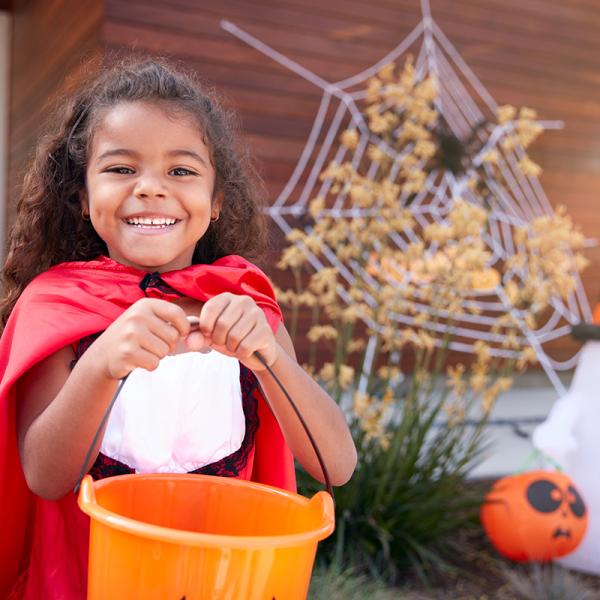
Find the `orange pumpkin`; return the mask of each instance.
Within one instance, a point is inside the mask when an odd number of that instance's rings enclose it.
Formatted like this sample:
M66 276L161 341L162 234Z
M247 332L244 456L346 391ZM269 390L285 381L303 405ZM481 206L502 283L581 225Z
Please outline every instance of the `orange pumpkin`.
M515 561L548 561L572 552L580 543L586 531L588 520L587 509L572 480L565 473L544 471L540 470L506 477L497 481L487 495L480 511L481 521L489 538L498 551L506 557Z

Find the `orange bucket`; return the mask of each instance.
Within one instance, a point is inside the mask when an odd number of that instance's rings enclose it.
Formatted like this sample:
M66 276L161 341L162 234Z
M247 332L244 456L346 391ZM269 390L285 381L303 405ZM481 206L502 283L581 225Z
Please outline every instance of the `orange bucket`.
M230 478L200 475L137 474L112 477L94 482L88 474L83 480L78 499L79 507L91 517L88 586L88 600L124 598L190 600L298 600L306 598L318 542L331 534L334 528L334 509L332 497L322 490L311 499L269 486Z

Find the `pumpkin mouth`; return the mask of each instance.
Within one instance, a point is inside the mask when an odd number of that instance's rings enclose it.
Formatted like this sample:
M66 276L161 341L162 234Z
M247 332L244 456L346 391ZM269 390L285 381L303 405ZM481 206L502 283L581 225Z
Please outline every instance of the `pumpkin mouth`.
M571 531L569 530L561 529L559 526L554 532L552 536L553 539L564 537L570 539L571 537Z

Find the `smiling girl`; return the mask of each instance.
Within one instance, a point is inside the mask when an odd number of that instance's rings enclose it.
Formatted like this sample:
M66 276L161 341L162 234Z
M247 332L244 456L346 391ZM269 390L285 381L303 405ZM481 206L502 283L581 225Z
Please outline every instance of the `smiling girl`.
M58 129L41 143L24 184L4 272L4 295L0 308L4 329L0 345L0 481L2 486L0 560L0 597L71 600L86 597L88 521L77 507L73 491L90 445L120 380L129 375L85 470L97 478L136 472L208 473L254 480L295 490L293 456L316 478L322 478L317 459L302 428L279 388L253 353L259 352L293 397L318 443L335 486L350 478L357 460L354 446L340 409L298 364L268 278L246 259L257 255L265 240L265 225L251 171L236 151L227 116L214 98L192 78L160 60L126 62L98 75L71 98L54 121ZM199 318L199 330L190 331L190 316Z

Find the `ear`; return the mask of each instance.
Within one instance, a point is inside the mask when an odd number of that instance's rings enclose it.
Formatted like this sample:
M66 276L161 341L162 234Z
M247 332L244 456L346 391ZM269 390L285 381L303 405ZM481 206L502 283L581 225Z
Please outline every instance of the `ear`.
M80 200L82 218L89 219L90 215L89 200L87 192L84 188L79 193L79 202Z
M223 202L223 193L219 191L215 195L212 202L211 207L211 219L216 220L219 218Z

